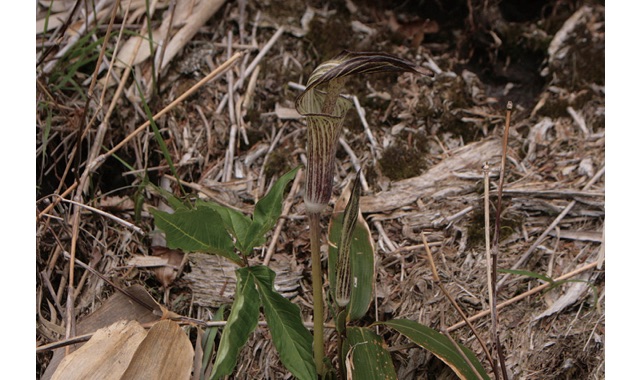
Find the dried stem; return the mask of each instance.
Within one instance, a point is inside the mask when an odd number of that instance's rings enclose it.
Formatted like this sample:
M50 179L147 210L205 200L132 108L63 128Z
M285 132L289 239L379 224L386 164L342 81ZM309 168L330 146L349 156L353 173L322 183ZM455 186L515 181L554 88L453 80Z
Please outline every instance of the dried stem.
M494 287L495 281L492 277L491 264L492 255L491 254L490 225L489 180L489 167L486 161L483 166L484 176L484 205L485 239L486 261L487 280L488 286L487 286L489 298L489 309L493 311L495 308ZM488 359L489 359L494 370L494 375L496 379L500 376L496 370L497 366L497 359L491 354ZM495 338L495 319L493 318L495 314L492 311L492 339L493 347L497 345Z
M502 193L504 182L504 176L506 165L506 161L511 114L514 105L509 101L507 105L505 128L503 139L501 163L497 197L496 210L495 225L492 248L491 249L491 275L490 302L492 329L492 333L494 346L497 353L502 375L505 380L509 379L506 368L504 356L499 336L498 327L498 317L496 305L497 293L497 257L499 248L500 228L502 201ZM485 191L489 184L485 183ZM498 373L496 371L496 378L499 379Z

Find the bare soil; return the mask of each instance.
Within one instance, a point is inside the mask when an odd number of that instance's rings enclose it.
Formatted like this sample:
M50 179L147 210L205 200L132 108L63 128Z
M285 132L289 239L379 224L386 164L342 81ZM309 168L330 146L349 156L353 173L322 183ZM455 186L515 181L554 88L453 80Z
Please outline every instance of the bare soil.
M305 162L306 126L301 118L287 114L314 67L343 50L387 52L434 70L433 77L378 75L351 79L345 92L358 98L371 135L355 111L348 116L338 154L335 182L335 199L352 179L356 166L362 166L366 181L362 210L369 223L377 248L376 300L364 322L406 317L450 333L486 361L478 342L434 282L420 234L428 237L443 284L470 317L488 309L483 210L483 159L462 162L466 149L476 149L490 164L492 208L496 203L496 191L507 101L514 105L508 144L498 267L531 271L554 279L578 270L569 281L514 301L520 295L546 282L531 276L499 274L498 303L509 302L499 311L499 326L508 372L515 379L604 379L605 312L604 231L604 160L605 148L604 75L604 0L481 1L293 1L225 2L154 78L149 58L134 65L132 76L145 93L145 103L130 78L120 96L117 85L98 80L92 93L88 93L100 44L84 62L77 57L58 60L58 71L43 69L71 38L88 34L80 29L86 8L73 15L64 31L57 29L36 35L39 46L37 132L38 225L37 230L37 346L65 339L69 252L121 287L141 284L157 301L179 315L205 320L234 294L222 270L212 275L197 256L186 261L166 290L157 271L130 264L134 257L152 255L152 246L162 245L148 208L162 206L162 196L147 185L154 184L177 195L181 193L151 127L134 134L141 125L238 51L246 53L229 73L213 79L155 121L187 194L211 199L248 212L279 175ZM261 262L273 240L273 264L282 274L287 296L300 305L305 321L311 321L310 248L300 185L293 185L282 230L269 235L264 249L256 251L255 262ZM435 357L397 334L382 331L400 379L448 379L456 376ZM260 326L245 348L233 379L290 379L269 339L269 330ZM115 291L103 280L76 266L74 321L79 323ZM75 187L95 155L115 147L128 136L133 137L91 172L81 192ZM253 90L247 67L282 26L282 33L261 60ZM50 378L52 350L37 354L37 378ZM155 29L168 19L171 1L160 2L150 22ZM141 234L114 219L86 208L77 212L69 199L90 206L141 228ZM476 328L491 342L489 317L474 318ZM147 19L143 11L125 25L138 31ZM106 16L97 23L94 36L104 36L110 19ZM118 12L112 31L119 30L124 16ZM327 335L329 350L335 349L335 336ZM109 102L119 95L115 108L108 113ZM39 9L39 20L48 11L43 4ZM63 83L64 72L74 81ZM115 37L106 46L113 52ZM435 185L428 180L442 174ZM229 110L229 94L235 109Z

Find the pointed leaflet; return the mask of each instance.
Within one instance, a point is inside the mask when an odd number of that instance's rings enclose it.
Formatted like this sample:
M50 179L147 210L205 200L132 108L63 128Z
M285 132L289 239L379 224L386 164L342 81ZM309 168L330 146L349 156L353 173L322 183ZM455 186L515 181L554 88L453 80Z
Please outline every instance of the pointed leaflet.
M196 200L196 207L209 207L219 214L226 230L230 234L236 239L236 249L241 250L242 246L240 242L244 241L248 230L251 223L251 219L240 212L212 201Z
M366 328L358 327L349 327L347 330L347 339L346 343L343 347L342 360L345 360L345 368L347 368L347 378L355 380L388 380L397 379L397 375L389 352L384 348L382 338Z
M259 311L259 296L255 286L255 278L247 267L237 269L236 272L238 283L236 288L235 299L229 317L223 331L213 368L213 374L210 379L219 379L226 375L231 374L236 364L238 354L247 341L250 335L255 329L258 323Z
M249 218L240 212L213 202L197 201L195 205L208 207L216 211L220 216L227 231L236 238L236 248L246 255L250 254L254 248L263 244L265 240L264 235L273 228L282 212L283 191L287 185L295 176L300 167L297 167L280 177L265 196L257 202L254 211L253 218Z
M262 302L264 312L274 344L284 365L296 378L306 380L316 380L317 376L312 351L312 335L304 326L302 321L299 307L278 293L274 288L275 272L265 266L253 266L248 269L254 274Z
M168 247L174 249L178 248L187 251L196 251L221 255L242 266L243 262L233 250L233 241L225 229L220 215L211 208L203 207L199 207L191 210L179 210L172 214L167 213L157 210L151 210L155 220L156 226L165 232Z
M467 363L467 362L447 336L417 322L404 319L394 319L384 322L380 322L375 324L383 324L392 328L435 355L451 368L461 379L478 379L474 371ZM458 345L483 379L488 379L490 378L473 352L467 348L458 344Z
M290 181L292 181L300 167L296 167L288 172L278 179L266 195L261 199L256 204L251 225L249 227L245 238L243 242L243 251L246 255L255 247L259 246L264 243L265 239L264 235L274 227L282 212L283 192Z

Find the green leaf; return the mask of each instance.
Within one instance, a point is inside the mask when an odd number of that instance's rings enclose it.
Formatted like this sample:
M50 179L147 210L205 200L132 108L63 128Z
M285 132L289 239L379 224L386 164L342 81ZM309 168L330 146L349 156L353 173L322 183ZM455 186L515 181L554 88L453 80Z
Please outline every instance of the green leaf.
M236 269L238 281L235 294L235 299L232 305L230 314L228 318L226 326L224 327L219 347L213 369L213 374L211 379L218 379L226 375L230 375L236 365L237 357L242 348L246 343L250 335L257 326L259 315L260 299L256 289L254 277L248 267Z
M148 184L152 189L160 194L167 202L172 209L176 211L183 210L187 210L191 209L190 205L186 204L181 200L170 192L154 184L149 182Z
M274 288L275 272L265 266L254 266L247 269L254 274L262 302L264 314L268 324L274 344L284 365L296 378L306 380L317 380L317 377L312 350L312 335L305 327L302 321L299 307L278 293Z
M389 352L384 348L382 338L366 328L358 327L349 327L347 330L347 338L346 343L343 347L343 353L342 357L346 364L347 378L355 380L382 380L397 379L397 375Z
M156 226L165 232L168 247L174 249L178 248L187 251L196 251L221 255L242 266L243 262L240 258L233 250L233 241L225 229L220 215L210 208L204 207L200 207L189 210L179 210L172 214L167 213L157 210L151 210L152 214L154 215Z
M195 205L198 207L202 206L211 208L219 214L227 231L236 238L236 246L240 251L242 248L242 244L246 239L247 233L252 222L251 219L240 212L211 201L197 200Z
M374 252L375 246L372 239L370 231L366 222L362 217L359 217L354 230L350 249L351 271L352 282L351 299L346 309L349 311L348 320L356 320L363 317L368 310L373 297L374 271ZM331 292L335 297L336 280L337 246L342 229L343 213L337 213L332 216L329 228L329 255L328 270Z
M414 321L403 319L396 319L374 324L383 324L392 328L435 355L451 368L461 379L478 379L474 371L451 341L444 335L435 330ZM483 379L489 379L488 375L475 355L472 351L459 344L458 345Z
M282 212L283 192L287 185L295 176L300 167L296 167L279 178L268 192L267 195L258 201L255 207L252 223L249 227L245 238L242 242L242 250L245 255L249 254L254 248L263 244L265 240L264 235L274 227Z
M546 282L553 283L554 281L553 279L545 275L539 274L535 272L524 270L501 269L498 269L498 272L519 275L536 278L542 280Z

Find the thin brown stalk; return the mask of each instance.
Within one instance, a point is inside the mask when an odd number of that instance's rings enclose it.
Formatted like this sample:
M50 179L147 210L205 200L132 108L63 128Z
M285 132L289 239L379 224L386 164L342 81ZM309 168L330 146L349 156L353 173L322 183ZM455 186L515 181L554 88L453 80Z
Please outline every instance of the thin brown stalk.
M490 231L490 214L489 191L489 167L486 161L483 166L484 178L484 211L485 233L486 266L487 276L487 286L489 298L489 309L493 311L495 308L494 287L495 281L492 277L491 263L492 261ZM492 311L492 326L491 331L492 347L496 347L497 343L495 338L496 324L495 314ZM498 380L499 376L496 370L498 363L493 354L488 358L494 370L494 375Z
M68 195L78 186L78 182L75 182L70 186L58 197L54 197L54 198L50 204L41 212L37 212L36 219L38 222L42 215L46 215L64 198Z
M502 375L505 380L509 379L506 368L504 356L499 336L498 325L498 315L496 306L497 294L497 267L500 233L500 226L502 206L502 192L504 184L504 175L506 168L506 163L511 116L513 105L510 100L507 105L504 135L503 138L501 163L497 197L495 224L492 248L491 251L491 286L490 291L492 295L491 314L493 342L497 353ZM498 375L496 372L496 378L499 379Z
M101 210L82 203L66 199L62 199L63 201L83 208L90 211L108 218L123 226L132 230L142 235L144 232L142 229L134 224Z
M235 113L234 98L234 78L233 71L228 70L226 76L228 87L228 106L230 123L230 127L228 147L225 156L223 175L223 182L228 182L232 179L233 165L238 127ZM232 55L232 50L231 43L233 39L232 31L228 31L227 40L227 58L229 59Z
M482 377L476 368L471 362L469 358L462 349L453 338L447 330L443 328L442 330L444 334L449 340L456 349L459 354L465 361L469 368L471 368L474 373L478 379L482 379ZM444 321L444 318L441 318L441 321Z
M434 262L432 253L425 234L424 231L421 236L431 268L433 276L433 280L463 319L466 324L470 328L480 344L485 354L490 359L491 357L490 352L476 329L467 317L465 313L450 294L446 290L440 278ZM490 360L491 367L495 374L496 372L496 368L494 362ZM442 329L445 331L450 331L450 329Z

